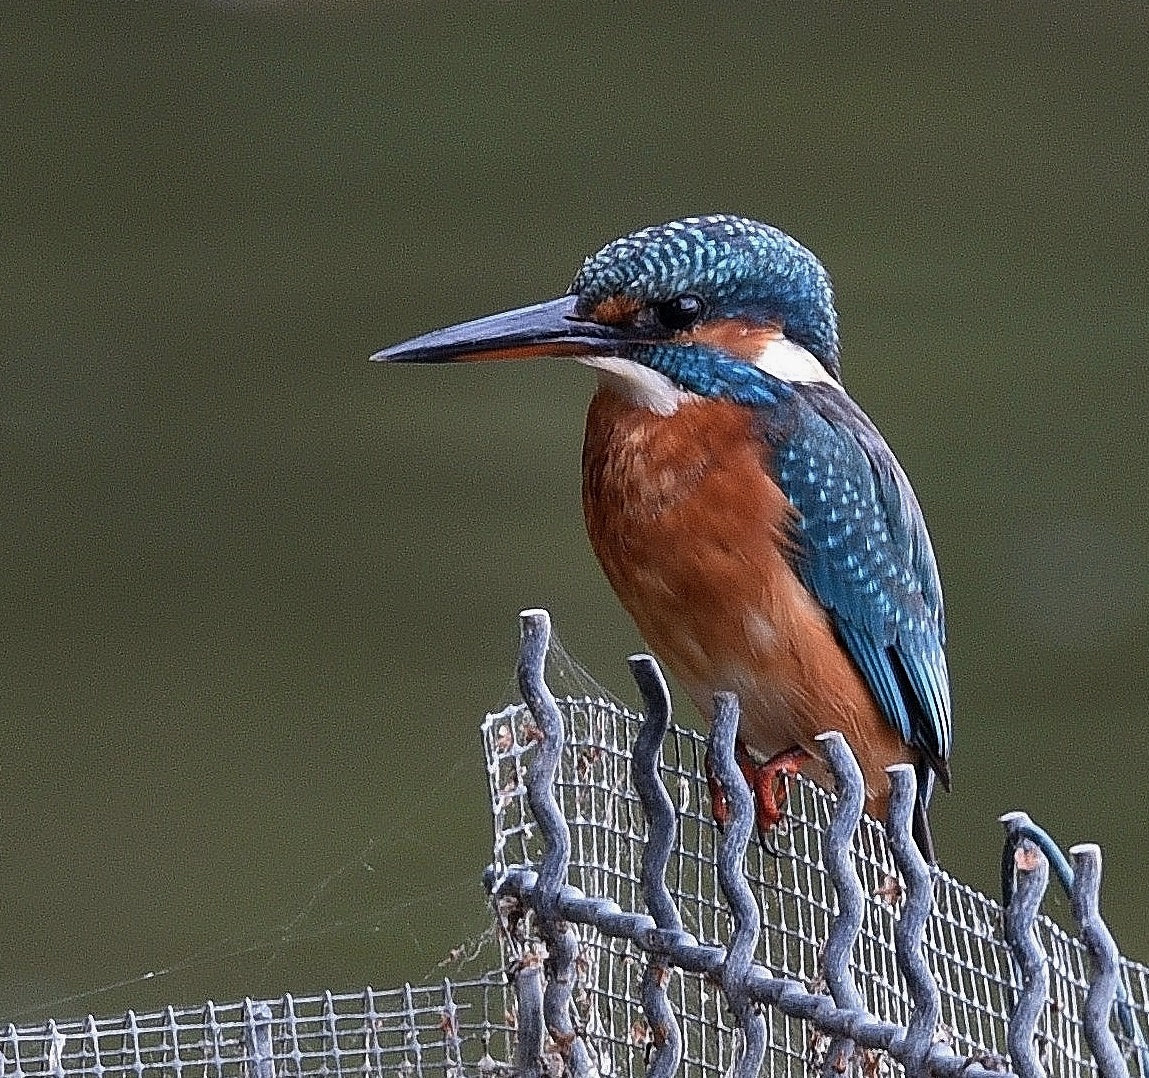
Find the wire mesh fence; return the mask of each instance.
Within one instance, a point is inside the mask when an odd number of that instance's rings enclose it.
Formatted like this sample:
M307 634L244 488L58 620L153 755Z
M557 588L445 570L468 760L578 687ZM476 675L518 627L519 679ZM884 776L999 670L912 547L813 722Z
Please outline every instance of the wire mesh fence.
M271 1078L314 1074L340 1076L401 1075L452 1078L478 1074L495 1075L507 1072L513 1027L506 1009L505 978L498 976L425 987L299 997L167 1009L161 1012L45 1023L21 1028L9 1024L0 1034L0 1074L7 1078L62 1078L67 1075L91 1075L100 1078Z
M876 1019L871 1041L897 1047L908 1070L941 1074L1013 1069L1029 1075L1147 1074L1144 1030L1149 1012L1149 969L1124 960L1105 973L1104 954L1035 911L1044 887L1045 855L1030 842L1028 820L1015 814L1007 850L1017 869L1018 897L1033 906L1013 927L1016 951L1008 942L1002 905L937 869L927 875L920 937L901 941L913 895L886 828L865 816L843 832L862 897L848 955L855 1016L830 997L827 951L844 899L832 866L844 838L834 827L838 801L801 777L791 784L786 827L774 836L771 850L752 842L736 855L761 919L747 985L762 1007L767 1073L802 1075L856 1064L866 1074L881 1074L901 1066L887 1051L860 1052L847 1059L831 1052L841 1027ZM600 1073L642 1074L658 1038L643 1005L644 970L662 954L666 992L681 1033L684 1073L724 1075L741 1069L748 1033L731 993L718 987L741 926L732 896L720 877L724 843L710 815L703 761L708 742L699 733L669 725L652 750L639 750L643 720L608 700L586 697L558 701L563 743L553 781L531 796L530 784L545 738L539 731L544 704L524 685L525 704L489 717L484 729L496 834L492 885L538 909L544 886L516 866L543 866L562 842L541 819L538 801L550 787L570 841L547 914L568 921L577 937L573 995L577 1026ZM673 806L672 817L657 826L673 831L663 872L685 936L645 945L651 926L596 912L590 895L625 912L650 908L642 860L656 836L635 774L652 765ZM923 1038L929 1049L915 1061L905 1042L922 1024L923 998L916 998L905 952L919 947L929 982L920 994L937 994ZM530 954L544 928L523 926L524 909L510 902L502 933L510 962ZM1099 863L1095 849L1076 850L1079 867ZM690 951L697 940L716 949L711 962ZM538 668L525 639L523 675ZM1033 1009L1032 1023L1017 1018L1022 1001ZM1025 969L1024 949L1032 948L1037 966ZM648 715L660 705L646 692ZM789 990L793 1007L776 1005Z
M837 1074L983 1076L998 1070L1030 1076L1148 1075L1149 968L1119 959L1097 911L1100 856L1094 848L1075 848L1071 867L1020 813L1007 818L1006 866L1014 895L1008 909L922 861L909 836L910 768L891 776L894 794L887 828L861 815L861 779L842 738L829 737L824 747L842 793L836 798L801 778L791 782L786 821L768 846L750 839L753 810L733 757L737 703L724 700L709 745L733 811L725 836L712 823L703 762L707 739L669 722L669 700L653 659L631 660L646 703L644 718L594 694L553 701L542 677L550 623L540 611L524 614L520 678L525 702L488 717L482 729L494 825L493 861L488 871L504 970L442 985L208 1005L101 1019L91 1017L0 1029L0 1078L243 1076L249 1078L410 1075L608 1078ZM1038 913L1051 859L1062 877L1074 876L1073 908L1082 929L1077 938Z

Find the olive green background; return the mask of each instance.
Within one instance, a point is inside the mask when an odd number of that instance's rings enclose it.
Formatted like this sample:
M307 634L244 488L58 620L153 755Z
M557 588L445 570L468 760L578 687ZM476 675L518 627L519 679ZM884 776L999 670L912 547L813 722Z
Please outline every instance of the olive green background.
M617 234L691 212L737 211L789 229L828 263L840 298L847 383L899 452L926 509L946 584L957 714L956 793L937 802L936 833L946 867L982 888L996 887L1000 812L1024 808L1065 841L1099 840L1107 853L1105 908L1127 953L1149 959L1143 899L1147 766L1146 388L1149 58L1143 7L1108 5L1106 16L1017 9L880 18L864 7L317 5L7 5L0 21L0 460L0 970L0 1020L421 979L486 925L480 878L490 841L476 723L507 694L521 606L548 605L568 650L627 700L625 656L642 645L599 574L581 530L577 463L590 374L563 362L427 369L371 367L370 352L420 330L558 294L586 255Z

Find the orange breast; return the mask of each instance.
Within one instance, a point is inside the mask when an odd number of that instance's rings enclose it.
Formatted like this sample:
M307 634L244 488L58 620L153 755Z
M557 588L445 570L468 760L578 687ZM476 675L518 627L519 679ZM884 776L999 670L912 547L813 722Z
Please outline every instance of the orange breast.
M749 410L729 402L697 399L684 402L673 415L661 417L600 386L588 413L583 456L583 505L589 537L609 581L654 653L671 669L709 721L714 691L731 689L741 695L743 742L764 757L797 745L816 753L814 734L830 729L842 730L862 762L873 812L884 816L887 764L916 760L882 716L864 680L836 638L828 614L807 591L786 559L794 511L766 469L768 449L751 430ZM828 781L821 764L811 765L812 777Z

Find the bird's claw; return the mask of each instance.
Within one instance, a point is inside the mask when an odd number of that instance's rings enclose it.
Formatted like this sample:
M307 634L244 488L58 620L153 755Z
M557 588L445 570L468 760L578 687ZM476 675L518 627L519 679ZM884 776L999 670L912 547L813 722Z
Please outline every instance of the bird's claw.
M784 818L784 807L788 798L787 779L795 777L810 757L808 751L796 746L778 753L763 763L753 760L743 744L737 741L735 754L737 762L754 796L755 816L759 838L768 849L773 849L772 834ZM705 772L711 800L712 816L720 831L724 831L730 814L725 792L712 767L708 753L705 760Z

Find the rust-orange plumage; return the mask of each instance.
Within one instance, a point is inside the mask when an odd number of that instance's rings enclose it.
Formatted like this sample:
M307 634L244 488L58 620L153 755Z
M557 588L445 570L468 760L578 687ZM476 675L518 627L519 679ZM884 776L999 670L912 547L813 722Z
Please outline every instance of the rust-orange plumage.
M712 718L714 692L736 690L742 703L740 732L743 742L767 759L798 745L810 754L806 770L829 782L813 739L824 730L841 730L863 764L869 812L884 818L888 796L885 766L916 761L916 755L883 717L868 686L835 635L831 617L802 584L793 567L796 512L763 466L761 442L752 436L747 410L729 402L702 400L683 405L672 417L658 418L607 387L599 387L589 408L583 454L583 504L589 539L611 585L650 647L674 672L704 717Z

